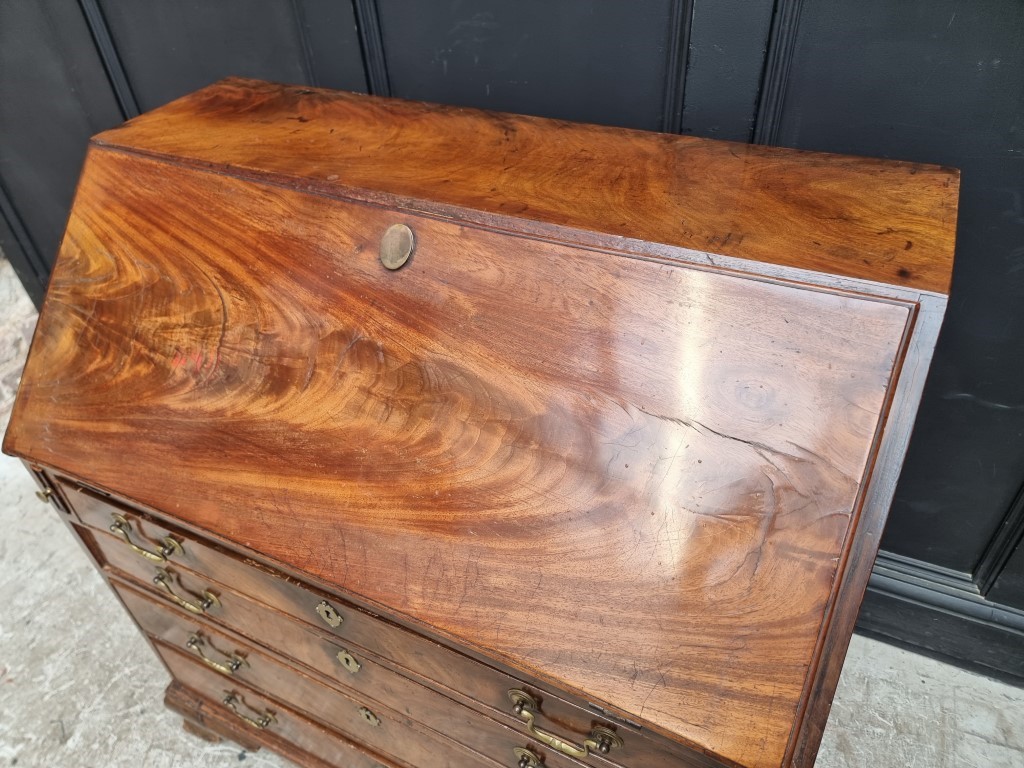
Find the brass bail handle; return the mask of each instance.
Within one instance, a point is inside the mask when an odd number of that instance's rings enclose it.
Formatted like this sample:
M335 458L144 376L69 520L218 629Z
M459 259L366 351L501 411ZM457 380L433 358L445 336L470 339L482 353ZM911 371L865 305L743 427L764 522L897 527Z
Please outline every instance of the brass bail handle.
M536 727L535 720L539 710L538 702L531 694L519 689L508 690L508 696L513 705L513 713L525 723L530 734L546 745L568 756L579 758L586 757L595 752L602 755L608 754L613 748L622 748L623 742L614 730L598 725L593 728L590 735L581 746L561 738Z
M207 589L202 596L190 595L198 602L192 602L183 598L176 593L172 584L172 573L163 568L157 567L153 582L167 592L168 596L178 605L194 614L205 614L210 608L221 605L217 595Z
M265 729L276 720L273 712L269 710L261 714L245 703L241 696L233 692L226 692L226 695L222 701L238 718L253 727L260 730ZM240 702L249 709L259 716L256 718L251 717L239 711L238 706Z
M219 662L207 656L203 649L204 639L200 632L193 632L185 644L186 648L194 652L206 665L219 672L226 675L231 675L238 671L243 665L247 665L245 658L236 653L228 654L218 651L227 659L227 663Z
M113 533L120 535L128 546L138 555L155 562L166 562L171 555L183 555L182 545L170 536L165 536L162 541L162 548L158 551L154 551L141 547L131 540L132 526L122 514L112 513L112 522L108 529Z

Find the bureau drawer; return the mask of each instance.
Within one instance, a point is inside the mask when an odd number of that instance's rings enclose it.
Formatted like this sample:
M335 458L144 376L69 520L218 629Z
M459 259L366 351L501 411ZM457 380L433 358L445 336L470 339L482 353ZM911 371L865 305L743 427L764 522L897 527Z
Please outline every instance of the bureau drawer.
M329 688L251 648L239 648L247 656L246 681L234 676L228 677L209 668L187 652L156 640L155 647L177 680L203 694L222 701L233 692L241 694L235 704L240 712L256 720L267 715L266 707L273 709L272 704L255 704L250 692L256 691L308 715L370 749L418 767L443 768L496 768L501 765L445 738L414 725L411 719L384 707L370 699L351 698L334 689ZM230 640L218 634L214 642L231 644Z
M352 695L397 711L445 736L503 764L515 765L520 757L513 758L517 749L529 749L551 768L583 768L581 763L558 754L525 736L388 669L358 649L349 658L353 672L344 671L337 657L339 647L327 644L325 655L329 661L329 669L342 668L340 680ZM178 649L188 651L216 671L266 691L274 684L267 679L268 663L262 662L263 654L254 652L241 641L223 634L206 622L156 603L128 585L112 582L115 589L143 630L151 636ZM300 636L293 640L303 645L320 639ZM290 647L272 649L294 656ZM293 624L285 619L278 619L277 624Z
M404 763L370 753L364 745L353 742L339 734L314 722L277 700L236 681L224 680L169 648L157 645L157 650L177 681L221 710L224 719L239 722L259 740L264 733L278 737L327 764L339 768L397 768ZM225 701L231 696L230 704Z
M96 541L107 563L149 584L159 566L181 576L184 588L198 596L207 587L228 586L307 624L336 636L340 642L358 645L426 679L433 687L479 706L503 722L526 733L524 721L514 713L509 691L524 690L536 699L536 727L579 744L598 726L612 729L624 742L608 754L608 759L629 768L667 765L704 767L721 765L709 758L647 735L597 707L587 710L375 616L333 596L327 596L282 574L199 541L195 536L166 525L125 505L116 506L90 492L64 483L64 494L81 520L97 531ZM253 638L252 631L245 629L238 611L225 604L212 610L211 616ZM152 550L167 538L174 542L165 564L138 554L134 546ZM122 517L130 528L133 548L121 533L116 539L109 529L117 520L114 515Z
M168 708L190 722L241 745L255 744L245 749L265 748L288 757L289 761L308 768L407 768L369 751L322 725L254 691L238 689L248 704L263 712L272 711L275 719L264 728L258 728L238 717L238 713L224 704L224 692L220 691L217 698L211 698L176 680L166 690L164 702ZM254 762L262 762L259 756L255 756Z

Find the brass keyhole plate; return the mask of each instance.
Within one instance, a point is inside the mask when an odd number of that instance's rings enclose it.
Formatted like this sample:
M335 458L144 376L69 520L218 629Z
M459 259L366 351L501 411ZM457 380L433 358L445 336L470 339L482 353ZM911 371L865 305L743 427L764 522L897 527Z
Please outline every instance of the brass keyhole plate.
M346 650L342 650L337 653L337 657L346 670L352 674L356 674L360 670L361 666L360 662Z
M358 711L361 717L372 726L376 727L380 725L381 721L372 711L365 707L360 707Z
M339 612L325 601L321 601L316 607L316 611L326 624L334 628L338 627L342 624L343 619Z

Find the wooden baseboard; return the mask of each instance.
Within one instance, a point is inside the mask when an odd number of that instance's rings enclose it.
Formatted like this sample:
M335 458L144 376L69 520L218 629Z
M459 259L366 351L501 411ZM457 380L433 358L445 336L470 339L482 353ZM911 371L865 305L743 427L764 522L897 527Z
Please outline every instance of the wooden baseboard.
M857 631L943 660L964 668L1019 685L1024 685L1024 612L985 600L968 574L941 568L919 561L882 551L877 559L857 624Z

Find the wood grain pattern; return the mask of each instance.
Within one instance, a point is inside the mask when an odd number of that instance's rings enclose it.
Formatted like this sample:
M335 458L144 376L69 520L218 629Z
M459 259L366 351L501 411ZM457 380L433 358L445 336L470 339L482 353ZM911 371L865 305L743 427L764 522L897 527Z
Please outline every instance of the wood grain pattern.
M315 712L318 723L337 732L341 736L402 764L414 766L436 766L440 768L499 768L501 763L473 752L431 731L418 727L404 714L385 708L371 700L349 697L265 656L253 649L247 649L249 661L257 671L251 674L262 687L257 688L250 682L224 676L208 668L187 651L157 641L153 644L174 677L188 687L215 700L222 700L227 692L236 691L243 697L242 711L278 712L277 701L308 719ZM277 716L278 721L266 729L280 733L291 742L290 721ZM318 752L310 751L337 765L336 758L321 746ZM379 721L375 726L363 718L362 709L368 709ZM567 762L561 762L558 768L569 768Z
M507 226L555 225L600 234L611 245L622 237L939 292L948 291L953 256L959 176L956 170L925 165L813 153L571 123L298 87L283 87L251 80L229 79L96 137L96 144L156 154L240 174L247 173L326 193L431 211L450 218L497 217Z
M183 591L198 594L209 588L219 597L219 604L203 617L242 635L285 657L355 687L365 676L354 682L340 666L335 654L344 646L360 656L377 656L390 668L525 733L522 721L512 713L507 693L512 688L527 689L541 702L540 724L581 742L596 723L622 731L626 746L617 752L617 761L629 766L669 765L684 759L688 764L707 765L705 758L683 753L676 745L648 737L646 732L610 719L600 719L593 709L574 706L529 680L517 679L364 612L349 603L327 597L344 622L336 629L325 625L313 609L324 597L288 580L223 555L179 532L169 531L148 519L126 512L138 539L158 541L170 532L184 546L184 555L174 555L164 567L179 580ZM64 488L78 516L99 526L99 531L88 538L105 566L131 578L169 605L168 596L152 584L155 564L133 553L122 541L105 533L112 507L91 495ZM158 635L132 601L115 585L130 612L149 633ZM436 728L429 718L419 717L419 721Z
M390 608L598 702L605 702L741 765L778 765L789 739L897 359L912 312L910 306L588 252L311 196L117 153L91 152L7 441L7 449L77 474ZM376 260L375 241L397 219L416 230L418 250L405 270L387 274Z
M207 697L175 680L167 688L164 701L166 706L189 721L248 748L254 743L261 744L282 755L302 768L334 768L341 763L347 768L405 768L376 754L370 753L332 731L303 717L274 701L260 700L258 704L274 710L278 723L274 728L262 731L256 731L240 721L220 702L223 691L211 691Z
M488 765L513 763L513 747L530 747L552 768L582 768L582 763L555 753L536 741L433 692L375 663L371 657L361 656L361 667L355 676L343 671L343 677L329 677L332 686L382 716L387 711L399 712L432 730L476 751ZM348 707L349 700L333 696L330 690L319 683L329 682L314 676L315 685L302 675L293 675L275 659L236 637L229 636L202 620L156 603L121 584L117 592L145 632L166 645L188 652L186 644L193 633L200 632L205 652L216 660L225 658L222 654L238 653L247 661L232 677L224 676L226 686L235 680L273 695L276 699L306 711L312 719L329 717L336 706ZM631 763L640 766L685 766L677 760L670 762Z

